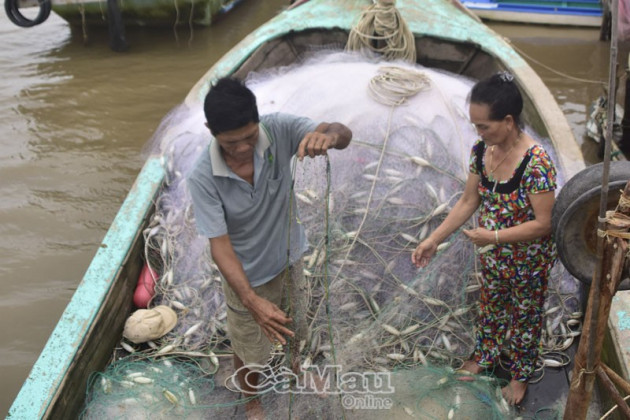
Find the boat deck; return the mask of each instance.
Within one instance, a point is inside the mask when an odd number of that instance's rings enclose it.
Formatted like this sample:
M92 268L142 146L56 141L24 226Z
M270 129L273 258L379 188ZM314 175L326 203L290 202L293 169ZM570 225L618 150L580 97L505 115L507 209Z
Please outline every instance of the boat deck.
M570 385L570 380L574 365L573 360L578 348L579 341L575 341L571 347L564 352L570 358L570 362L565 366L557 368L549 367L545 367L543 376L539 381L528 385L528 390L523 401L518 407L518 414L525 418L560 419L564 410ZM597 387L595 387L589 411L590 415L586 418L600 418L602 410L602 402ZM507 372L497 372L497 376L507 380L510 378Z
M558 418L563 411L570 385L570 380L574 365L573 361L580 341L576 340L570 348L565 351L566 355L570 357L570 363L560 368L545 367L544 375L540 381L529 385L527 394L520 407L519 414L526 418ZM619 290L613 298L608 323L608 329L601 358L604 362L628 382L630 377L630 290ZM600 393L596 386L592 397L591 404L587 418L598 419L615 404L609 396ZM500 377L506 379L510 377L505 371L495 373ZM613 415L609 418L618 418Z
M522 418L553 419L558 419L562 418L570 384L570 379L573 369L573 359L577 350L579 341L575 341L573 345L565 351L565 355L571 358L570 362L565 366L557 368L546 367L543 374L539 380L529 385L528 390L522 403L517 407L515 415ZM613 404L601 396L597 388L595 386L587 419L599 419L604 411L608 410ZM217 372L215 392L231 394L223 385L233 369L229 363L222 363L221 369ZM233 393L231 398L234 402L230 412L233 419L246 419L244 405L238 401L240 397L238 393ZM493 373L502 383L507 383L510 377L508 372L499 368ZM630 326L626 326L626 335L630 338ZM630 292L624 296L630 297ZM626 317L625 323L630 323ZM351 416L353 412L348 412ZM627 350L626 355L630 354Z

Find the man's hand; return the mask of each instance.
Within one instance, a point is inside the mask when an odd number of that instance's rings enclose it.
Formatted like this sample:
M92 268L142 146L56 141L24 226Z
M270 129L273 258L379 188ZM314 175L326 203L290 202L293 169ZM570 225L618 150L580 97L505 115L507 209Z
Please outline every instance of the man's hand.
M286 345L285 335L293 337L295 333L283 325L292 322L291 318L287 317L285 313L273 303L266 299L256 295L247 306L254 319L261 327L265 334L272 343L278 341L284 345Z
M333 135L315 131L313 132L307 133L300 143L297 154L300 161L307 155L312 158L319 155L326 155L328 150L337 146L338 135L334 134Z

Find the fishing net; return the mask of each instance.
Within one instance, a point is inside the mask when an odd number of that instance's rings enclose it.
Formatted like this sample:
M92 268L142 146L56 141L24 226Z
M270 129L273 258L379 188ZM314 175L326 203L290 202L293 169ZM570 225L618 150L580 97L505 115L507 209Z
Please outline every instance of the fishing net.
M301 418L382 418L384 407L393 418L483 418L504 418L512 414L499 393L502 382L491 375L465 379L455 371L473 352L480 283L477 251L459 230L449 237L427 268L416 270L409 257L417 244L441 223L462 193L467 174L470 149L477 136L467 116L466 99L473 80L403 62L383 62L353 52L329 51L315 53L298 64L249 75L246 82L257 96L261 114L279 111L308 116L316 121L343 122L353 131L353 141L345 151L330 151L329 156L293 162L298 219L306 229L311 249L302 258L309 291L307 317L311 335L299 345L302 368L331 373L337 393L285 392L287 388L300 389L298 380L268 381L261 398L268 413L291 413ZM124 356L93 381L84 417L95 418L113 406L130 410L131 400L149 399L138 392L147 392L156 403L143 405L152 415L177 416L182 411L208 413L228 407L232 416L242 414L243 403L230 371L231 352L225 326L225 306L217 267L211 262L208 240L197 236L185 179L198 155L206 150L210 138L201 105L194 109L178 108L165 119L156 136L156 152L161 154L168 182L156 202L156 212L145 233L145 259L158 274L156 295L150 305L167 304L178 312L178 326L159 341L133 347L123 341ZM547 298L542 357L536 371L539 379L546 366L558 366L568 362L563 353L579 333L581 316L577 283L558 262L553 270ZM216 367L227 365L225 374L183 365L188 373L156 372L165 357L190 357ZM272 355L265 378L280 378L291 358L280 346ZM151 383L129 381L129 374L140 371ZM546 139L538 139L553 158L556 152ZM337 380L349 374L361 378L353 383ZM157 380L177 375L177 380L165 384ZM133 388L125 388L120 381L133 383ZM196 404L190 403L189 392L196 396ZM177 405L164 390L176 395ZM116 396L129 403L108 400ZM560 171L559 184L564 183L564 174ZM473 219L462 228L474 227ZM176 382L185 376L188 382Z
M169 356L159 360L149 359L126 358L110 364L105 371L93 374L89 381L90 391L85 409L82 414L82 418L99 419L112 418L120 419L207 418L209 414L214 418L229 418L239 404L235 402L233 394L225 388L215 386L215 370L211 365L200 363L194 359Z
M288 378L270 370L266 376L275 379L261 384L261 399L266 411L283 416L293 412L296 418L315 419L329 418L368 419L381 419L384 408L392 418L420 418L429 419L460 418L477 419L480 415L499 420L511 411L499 394L501 382L490 376L480 376L474 381L461 381L468 378L456 373L451 368L420 366L413 369L394 370L386 373L363 373L359 382L347 373L341 373L341 368L321 373L329 380L326 395L304 391L298 394L287 392L292 385ZM87 405L81 415L83 419L114 418L118 419L233 418L243 414L243 400L229 388L236 386L229 377L223 378L228 386L221 386L203 366L186 359L167 357L160 359L132 360L128 358L110 364L105 371L93 374L90 378Z

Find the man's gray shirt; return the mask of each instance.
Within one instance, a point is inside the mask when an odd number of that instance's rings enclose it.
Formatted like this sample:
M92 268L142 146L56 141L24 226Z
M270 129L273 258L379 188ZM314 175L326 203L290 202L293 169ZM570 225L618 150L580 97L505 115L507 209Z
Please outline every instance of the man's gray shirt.
M253 186L235 174L225 163L216 140L212 139L208 149L200 156L188 178L188 186L191 194L198 233L208 238L214 238L227 234L249 280L252 288L264 284L281 272L287 265L295 262L308 249L303 227L297 221L297 211L295 198L290 196L292 183L291 158L297 151L300 142L308 132L313 132L318 125L310 119L281 113L275 113L261 116L259 137L254 154L254 182ZM291 234L291 255L288 257L288 239Z

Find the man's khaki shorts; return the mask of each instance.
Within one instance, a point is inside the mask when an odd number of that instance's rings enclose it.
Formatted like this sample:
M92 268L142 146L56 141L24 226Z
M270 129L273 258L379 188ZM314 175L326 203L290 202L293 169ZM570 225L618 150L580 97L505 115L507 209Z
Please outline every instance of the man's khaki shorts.
M244 306L236 294L223 278L222 284L227 306L227 327L232 349L245 365L265 365L269 360L272 348L272 344L262 330L251 314ZM308 292L303 273L302 264L299 260L289 268L284 270L269 282L254 288L255 294L270 301L282 309L293 319L293 323L285 325L296 334L293 338L285 337L288 342L298 343L308 338L306 316Z

